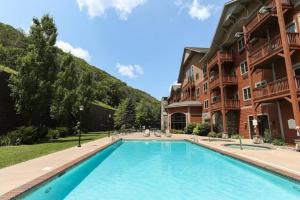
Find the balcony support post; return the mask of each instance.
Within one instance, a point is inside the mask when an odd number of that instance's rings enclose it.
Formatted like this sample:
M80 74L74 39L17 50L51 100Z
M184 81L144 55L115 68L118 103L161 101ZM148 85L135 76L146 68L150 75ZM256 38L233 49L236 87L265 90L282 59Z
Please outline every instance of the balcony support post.
M276 7L278 20L281 38L282 42L285 64L287 75L288 83L290 91L292 108L294 117L295 118L296 126L300 126L300 111L298 101L297 91L296 84L294 77L293 67L291 58L291 54L289 46L286 28L285 23L284 15L281 0L275 0Z
M219 78L220 82L221 98L221 106L222 120L223 134L226 135L227 133L227 126L226 119L225 102L224 92L223 77L222 67L221 60L220 50L217 55L218 59Z
M254 100L254 94L253 90L254 86L252 77L253 73L252 70L250 70L248 72L249 76L249 79L248 77L250 89L251 95L251 107L252 111L253 119L257 120L257 112ZM245 49L246 53L246 57L248 68L249 69L250 57L249 57L250 55L248 46L248 42L246 34L246 28L247 27L243 26L243 31L245 35L244 38L246 47ZM259 137L259 127L257 126L255 127L254 128L254 134L257 136L255 137ZM250 125L249 123L249 127L250 129Z

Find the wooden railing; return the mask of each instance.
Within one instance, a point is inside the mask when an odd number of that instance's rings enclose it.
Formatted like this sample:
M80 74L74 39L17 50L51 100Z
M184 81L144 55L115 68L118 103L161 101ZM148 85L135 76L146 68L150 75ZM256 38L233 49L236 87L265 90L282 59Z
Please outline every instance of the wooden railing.
M268 42L268 40L254 51L250 53L249 57L250 63L250 67L254 65L260 63L258 62L262 61L276 52L280 49L282 48L282 43L280 35L277 35L275 38ZM300 40L299 33L289 33L287 34L288 38L288 41L290 46L294 46L300 47Z
M236 84L237 82L237 77L234 75L230 75L226 74L228 75L223 75L223 83L232 84Z
M271 16L272 14L271 12L267 12L263 14L262 14L258 12L257 13L253 18L247 25L246 23L246 29L248 33L254 30L256 26L257 26L267 19L267 18ZM283 7L290 6L291 6L290 0L281 0ZM276 9L276 7L275 0L273 0L266 6L271 7L274 9Z
M237 99L225 99L225 108L228 109L239 109L240 107L240 101Z
M232 52L226 51L218 51L208 62L208 68L210 68L216 64L218 63L218 57L219 55L220 59L221 62L226 61L232 61L233 59L233 57Z
M217 110L222 108L222 105L221 100L217 100L219 101L212 102L211 106L212 110Z
M215 77L210 80L210 82L209 87L212 88L213 88L219 85L220 83L219 75L216 75Z
M283 78L278 80L277 80L267 84L266 87L262 88L257 88L253 89L253 92L254 100L258 100L264 98L268 98L279 95L290 92L289 91L289 87L287 78Z

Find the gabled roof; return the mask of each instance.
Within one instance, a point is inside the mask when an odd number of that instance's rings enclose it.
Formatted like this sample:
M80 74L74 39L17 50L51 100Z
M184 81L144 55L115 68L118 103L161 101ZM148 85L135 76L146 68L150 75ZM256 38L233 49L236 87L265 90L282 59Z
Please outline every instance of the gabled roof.
M169 105L165 107L166 109L171 108L186 107L201 107L202 105L202 103L198 101L184 101L182 102L176 102Z
M180 83L181 81L182 75L185 65L189 59L190 60L194 55L201 54L199 55L203 56L207 53L209 49L207 48L188 47L187 47L185 48L184 48L181 64L180 70L179 72L178 81L176 82Z
M217 27L211 44L210 49L206 55L205 55L201 61L203 63L207 63L210 58L219 50L227 46L230 46L236 39L233 37L235 33L242 30L242 26L246 23L253 14L255 10L249 11L246 6L251 3L259 5L258 1L250 0L232 0L224 4L222 13Z

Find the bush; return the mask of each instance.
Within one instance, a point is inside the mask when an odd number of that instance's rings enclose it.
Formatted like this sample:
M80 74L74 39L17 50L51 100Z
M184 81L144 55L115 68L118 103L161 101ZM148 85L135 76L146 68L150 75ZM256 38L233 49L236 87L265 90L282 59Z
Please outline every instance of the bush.
M31 126L27 127L23 126L21 127L19 127L15 130L8 133L7 136L8 137L10 141L9 140L10 145L31 144L32 144L42 139L44 136L43 132L39 132L39 129L35 127Z
M271 143L272 142L272 138L269 130L267 129L265 129L264 134L263 142L264 141L266 143Z
M66 136L70 135L70 130L66 127L57 127L56 130L58 131L59 137L68 137Z
M201 136L207 136L210 131L210 124L206 123L202 123L204 124L200 124L195 127L193 131L193 133L194 133Z
M230 138L233 139L242 139L244 137L239 134L232 134Z
M189 124L185 127L184 132L186 134L192 134L194 129L197 125L198 124L192 123Z
M216 138L217 137L217 133L213 132L209 132L207 136L212 138Z
M286 144L284 140L280 138L275 138L274 139L273 138L271 142L273 145L280 146L284 146Z
M173 129L172 128L171 133L176 134L184 134L184 130L177 130Z
M216 138L222 138L223 134L224 133L220 132L216 134Z
M47 138L51 140L56 139L58 139L60 136L59 130L55 129L51 129L48 131Z
M3 135L5 136L0 136L0 146L7 146L11 144L10 139L7 135Z

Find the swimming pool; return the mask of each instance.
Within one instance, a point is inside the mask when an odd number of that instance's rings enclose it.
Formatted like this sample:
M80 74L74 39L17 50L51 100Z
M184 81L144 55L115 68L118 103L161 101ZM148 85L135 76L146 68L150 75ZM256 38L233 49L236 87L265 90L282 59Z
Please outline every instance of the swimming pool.
M290 200L299 200L300 194L300 184L281 177L231 158L191 143L186 141L121 141L104 150L58 177L48 182L21 198L42 200L75 199L132 200L235 200L279 200L283 199Z

